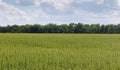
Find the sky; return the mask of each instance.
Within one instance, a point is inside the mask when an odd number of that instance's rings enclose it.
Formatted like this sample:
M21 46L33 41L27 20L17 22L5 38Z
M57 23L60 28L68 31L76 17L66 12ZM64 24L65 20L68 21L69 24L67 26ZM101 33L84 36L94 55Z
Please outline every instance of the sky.
M120 23L120 0L0 0L0 25L12 25L17 24L17 25L34 24L43 24L54 23L59 24L72 23L76 23L81 22L79 23L94 24L98 23L103 24L116 24Z

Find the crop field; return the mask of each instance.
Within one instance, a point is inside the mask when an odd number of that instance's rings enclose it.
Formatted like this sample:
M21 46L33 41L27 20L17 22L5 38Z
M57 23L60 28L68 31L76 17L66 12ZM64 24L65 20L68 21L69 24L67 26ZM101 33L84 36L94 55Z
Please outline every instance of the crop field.
M5 34L0 34L0 70L120 70L120 35L118 34L11 34L7 33Z

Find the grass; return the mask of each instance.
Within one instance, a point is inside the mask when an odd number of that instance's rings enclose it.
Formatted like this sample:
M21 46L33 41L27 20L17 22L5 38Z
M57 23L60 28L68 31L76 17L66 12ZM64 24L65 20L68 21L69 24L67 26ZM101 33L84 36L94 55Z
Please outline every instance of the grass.
M120 70L120 35L118 34L0 34L0 70Z

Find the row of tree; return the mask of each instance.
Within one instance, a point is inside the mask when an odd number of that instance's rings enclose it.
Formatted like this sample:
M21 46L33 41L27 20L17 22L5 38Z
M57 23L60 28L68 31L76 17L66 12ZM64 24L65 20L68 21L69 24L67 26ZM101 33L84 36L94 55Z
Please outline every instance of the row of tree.
M80 23L74 24L76 23L71 23L67 25L68 24L60 24L62 25L53 24L49 23L51 24L43 25L38 24L30 25L16 25L8 26L10 25L6 26L0 26L0 33L120 33L120 24L114 25L113 24L107 25L93 24L84 24Z

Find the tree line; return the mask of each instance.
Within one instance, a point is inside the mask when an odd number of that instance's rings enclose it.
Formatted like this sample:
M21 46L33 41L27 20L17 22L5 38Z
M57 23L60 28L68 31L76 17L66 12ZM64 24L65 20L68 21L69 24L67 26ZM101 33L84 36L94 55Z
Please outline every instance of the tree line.
M36 24L32 25L26 24L28 25L15 25L9 26L11 25L4 26L0 26L0 33L120 33L120 24L115 25L113 24L106 25L94 24L87 24L77 23L63 24L59 25L51 23L50 24L44 25Z

